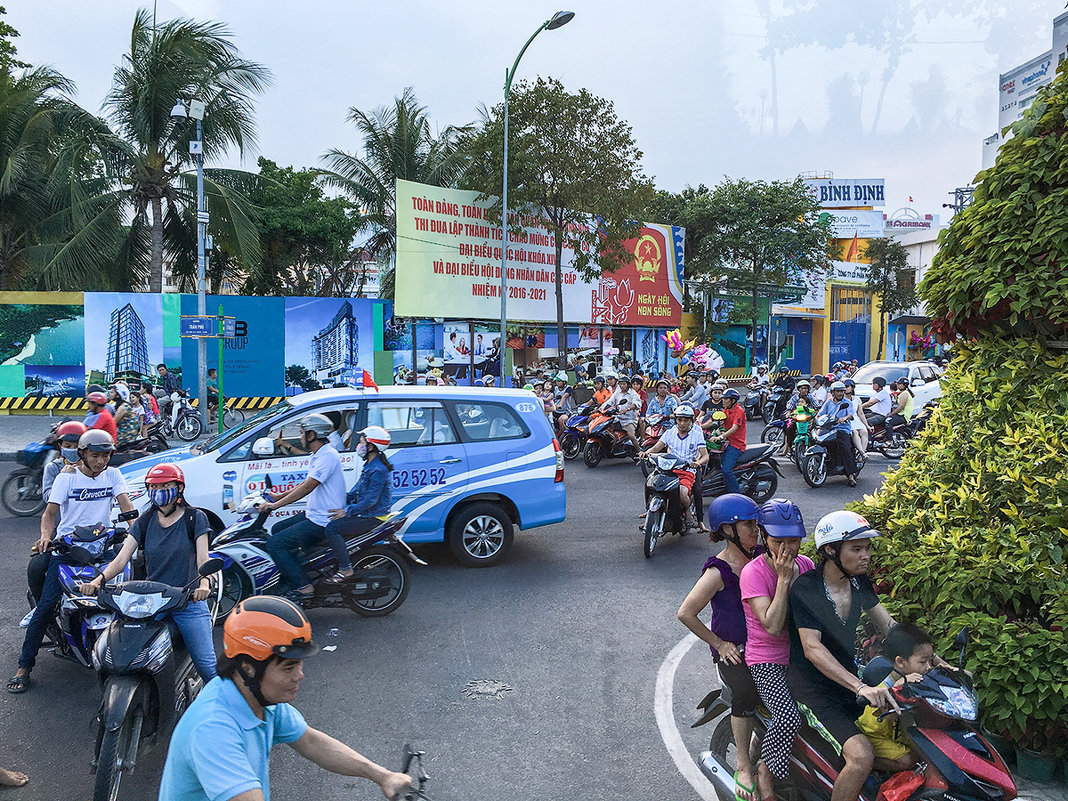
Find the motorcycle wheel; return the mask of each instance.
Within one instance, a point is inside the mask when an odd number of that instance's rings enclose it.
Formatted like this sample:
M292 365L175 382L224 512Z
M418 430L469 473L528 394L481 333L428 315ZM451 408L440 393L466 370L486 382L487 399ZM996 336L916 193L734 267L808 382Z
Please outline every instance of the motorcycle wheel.
M769 401L761 407L761 417L765 425L770 424L774 418L775 409L774 408L774 404Z
M663 534L666 511L662 508L656 512L646 516L644 531L644 553L646 559L651 558L654 553L657 539Z
M252 587L248 575L240 568L235 565L231 565L222 572L221 590L216 608L216 615L215 622L221 625L240 601L252 595Z
M807 454L802 462L801 474L804 479L812 488L819 488L824 484L826 479L826 453L817 453L813 454Z
M884 456L891 459L900 459L904 454L907 447L907 439L899 432L896 431L891 434L889 441L879 444L879 450Z
M192 442L201 436L203 424L199 417L194 414L187 414L178 421L176 432L178 438L186 442Z
M138 744L132 742L134 737L139 737L145 710L136 701L129 714L116 731L105 731L102 739L97 763L93 801L117 801L124 768L120 763L125 761L132 748L136 748Z
M564 432L561 437L559 442L564 459L569 461L577 458L582 453L582 443L578 435L572 432Z
M389 547L375 546L362 552L352 565L356 575L363 570L385 570L389 574L390 590L387 595L374 599L358 599L349 591L342 590L342 599L347 607L361 616L376 617L388 615L397 609L404 601L410 589L410 572L402 557Z
M38 515L44 510L46 503L40 494L40 478L29 469L14 471L5 481L0 492L0 501L8 512L15 516L22 517L28 517Z
M738 750L734 741L730 715L723 715L716 726L710 739L709 749L732 774L737 768L737 758ZM734 801L734 797L716 783L712 781L720 801Z
M808 447L807 442L802 441L802 442L795 443L793 450L793 461L796 467L801 470L802 462Z
M767 444L771 444L777 447L781 447L785 437L785 430L777 426L768 426L761 432L761 442Z
M583 450L583 461L586 466L592 468L597 466L601 461L603 454L601 444L597 439L590 439L586 444Z
M223 420L224 424L224 428L229 429L237 426L244 422L245 416L241 410L234 408L227 407L224 412Z
M777 489L777 485L778 477L773 470L768 489L761 493L755 493L750 496L755 503L761 504L774 497ZM755 477L752 481L754 485L756 481Z

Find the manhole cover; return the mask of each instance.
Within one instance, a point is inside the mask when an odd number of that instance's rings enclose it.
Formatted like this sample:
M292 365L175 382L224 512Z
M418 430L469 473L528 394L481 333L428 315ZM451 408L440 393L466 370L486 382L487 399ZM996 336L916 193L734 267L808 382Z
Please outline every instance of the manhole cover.
M473 680L466 683L462 690L462 694L468 698L474 698L479 697L501 699L508 693L514 692L513 688L499 681L493 680Z

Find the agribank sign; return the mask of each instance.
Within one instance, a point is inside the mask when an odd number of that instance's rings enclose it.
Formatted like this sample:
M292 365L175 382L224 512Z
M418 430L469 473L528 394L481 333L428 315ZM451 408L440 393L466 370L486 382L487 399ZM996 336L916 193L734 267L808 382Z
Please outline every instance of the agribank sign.
M822 208L865 206L882 207L885 203L884 179L806 179L805 184L809 191Z
M485 320L500 318L501 228L485 219L486 202L480 202L476 191L450 189L397 180L397 239L394 312L399 316ZM675 327L681 323L684 228L645 223L636 236L623 244L635 258L621 269L587 282L573 267L574 252L565 245L562 254L563 315L565 322L658 327ZM535 219L513 213L509 215L523 226L521 233L509 232L507 267L508 318L515 321L556 322L555 284L555 237Z

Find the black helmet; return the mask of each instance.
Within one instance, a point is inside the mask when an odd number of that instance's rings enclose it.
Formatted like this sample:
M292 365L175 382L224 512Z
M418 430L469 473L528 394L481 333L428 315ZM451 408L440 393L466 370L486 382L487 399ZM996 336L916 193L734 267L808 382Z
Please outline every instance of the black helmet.
M724 399L731 398L738 400L740 397L740 395L736 389L730 388L723 392L722 396Z
M872 385L878 384L880 386L885 386L887 382L886 381L885 377L881 376L876 376L872 378Z

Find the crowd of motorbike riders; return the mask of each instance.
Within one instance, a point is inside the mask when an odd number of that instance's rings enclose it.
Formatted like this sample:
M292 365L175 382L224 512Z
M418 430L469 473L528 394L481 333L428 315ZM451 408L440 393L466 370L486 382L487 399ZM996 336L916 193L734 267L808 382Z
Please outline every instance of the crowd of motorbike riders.
M42 495L48 500L27 572L34 608L27 617L24 643L7 690L18 695L31 688L31 673L62 593L54 541L111 526L111 505L118 504L121 521L135 520L113 557L78 589L88 598L124 572L136 553L142 554L144 579L189 589L189 603L169 614L205 686L175 727L160 789L160 799L226 799L252 801L268 797L267 762L272 742L289 742L301 755L334 772L372 779L390 799L412 781L408 775L387 770L306 724L291 702L302 680L302 660L318 651L299 601L313 590L294 555L299 547L326 540L337 555L338 573L327 581L343 582L352 571L344 541L355 531L365 530L390 508L389 433L375 425L363 430L357 451L366 461L357 486L346 494L339 456L329 439L333 423L323 415L309 414L301 422L301 445L312 457L305 482L269 502L267 512L304 498L307 510L276 529L270 551L288 581L289 597L259 596L242 601L224 623L224 655L216 657L207 602L211 584L201 569L208 561L210 527L206 515L184 502L185 479L178 464L153 465L144 481L151 507L138 518L121 472L108 464L116 449L115 416L94 389L86 422L64 421L55 432L61 456L45 468ZM733 691L731 724L738 743L751 739L753 711L758 698L774 716L755 770L745 749L739 751L736 781L740 801L769 801L776 781L785 779L792 740L801 724L793 700L803 700L841 744L846 765L836 783L836 797L854 798L873 764L888 770L915 763L913 752L870 714L856 715L858 699L882 710L896 705L886 686L870 687L856 679L852 648L862 608L900 650L899 679L939 663L924 632L893 624L866 575L873 531L861 517L841 510L824 517L814 530L821 565L797 554L805 529L797 506L776 498L760 506L740 493L731 468L745 447L746 416L738 392L712 373L689 372L681 381L660 377L647 389L644 377L607 374L593 378L593 402L614 417L639 456L666 450L686 460L691 470L680 471L682 501L690 525L727 544L719 556L707 559L700 579L679 609L678 618L710 646L722 679ZM761 365L751 386L792 390L788 407L809 401L837 411L847 392L848 365L835 374L795 382L784 369L772 380ZM707 442L719 443L727 493L710 502L707 526L693 515L688 498L696 472L708 461ZM561 432L576 407L564 373L537 389L551 423ZM0 787L26 784L25 774L0 769ZM867 405L848 408L849 437ZM652 426L662 427L658 439L643 448L641 441ZM706 605L714 612L709 627L697 618ZM112 409L126 399L113 387Z

